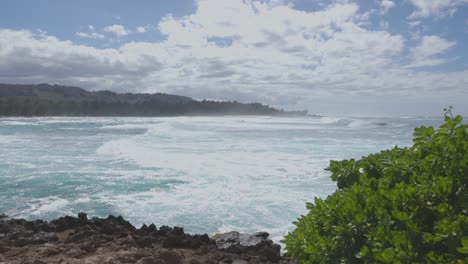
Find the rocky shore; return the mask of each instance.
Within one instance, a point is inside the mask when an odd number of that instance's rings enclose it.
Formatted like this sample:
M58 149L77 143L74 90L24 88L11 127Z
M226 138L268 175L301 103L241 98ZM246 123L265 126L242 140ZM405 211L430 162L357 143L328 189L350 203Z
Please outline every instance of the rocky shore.
M110 216L106 218L95 218L89 219L85 213L79 213L78 217L66 216L48 222L40 220L32 221L21 219L7 219L5 215L0 216L0 263L29 263L33 264L54 263L101 263L180 264L219 264L230 263L234 264L277 263L298 263L280 254L280 246L268 239L269 234L264 232L253 234L241 234L237 232L218 234L210 238L207 234L201 235L191 235L184 232L183 228L163 226L159 228L152 224L148 226L144 224L139 230L121 217Z

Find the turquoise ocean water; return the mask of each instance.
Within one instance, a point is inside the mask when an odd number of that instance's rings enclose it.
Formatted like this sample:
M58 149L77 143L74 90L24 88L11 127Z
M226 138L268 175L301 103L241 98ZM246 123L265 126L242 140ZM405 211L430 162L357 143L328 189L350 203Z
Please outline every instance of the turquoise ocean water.
M336 189L325 169L331 159L358 158L369 153L393 147L410 145L414 127L422 125L439 125L443 118L360 118L314 117L281 118L275 117L182 117L160 118L8 118L0 119L0 212L16 218L49 220L61 216L85 211L92 216L122 215L137 226L147 222L158 225L183 226L187 232L209 234L234 230L245 232L269 231L276 242L292 227L292 221L305 212L305 204L316 196L325 197Z

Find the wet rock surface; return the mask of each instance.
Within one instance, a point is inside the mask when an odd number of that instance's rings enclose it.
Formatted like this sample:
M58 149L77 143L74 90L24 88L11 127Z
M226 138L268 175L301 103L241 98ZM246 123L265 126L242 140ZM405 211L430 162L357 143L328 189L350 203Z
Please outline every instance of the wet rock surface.
M21 219L9 219L0 217L0 263L118 263L164 264L231 263L243 264L247 263L298 263L280 254L280 247L268 239L268 233L262 232L251 235L232 232L216 235L211 238L207 235L191 235L184 232L183 228L163 226L159 228L152 224L148 226L144 224L139 230L121 217L110 216L106 218L95 218L89 219L85 213L80 213L77 217L67 216L48 222L40 220L28 221Z

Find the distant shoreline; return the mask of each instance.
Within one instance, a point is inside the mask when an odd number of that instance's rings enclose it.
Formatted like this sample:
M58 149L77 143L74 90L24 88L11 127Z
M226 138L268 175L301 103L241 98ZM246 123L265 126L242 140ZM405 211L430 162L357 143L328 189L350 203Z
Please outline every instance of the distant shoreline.
M195 100L189 97L159 93L151 94L116 93L111 91L99 91L93 92L77 87L44 84L34 85L24 85L0 84L0 116L17 117L43 117L56 116L79 117L162 117L185 116L231 116L235 115L282 116L307 116L307 111L286 111L258 103L242 103L235 101L229 101Z
M311 115L306 115L181 115L159 116L0 116L0 119L7 119L22 118L26 119L41 118L161 118L182 117L273 117L286 118L297 117L301 117L320 118L328 116L315 115Z

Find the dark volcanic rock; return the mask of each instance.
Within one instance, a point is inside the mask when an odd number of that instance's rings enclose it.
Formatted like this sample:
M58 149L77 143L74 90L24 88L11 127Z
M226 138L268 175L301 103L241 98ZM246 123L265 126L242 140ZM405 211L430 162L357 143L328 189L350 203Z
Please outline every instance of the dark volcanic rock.
M183 258L177 253L173 251L167 250L169 251L163 251L160 255L161 259L167 264L181 264Z
M152 257L145 257L139 260L138 264L163 264L163 263L160 259L150 256Z
M137 245L140 247L144 248L145 247L150 247L152 244L154 240L155 239L148 236L145 237L139 238L135 240Z
M69 216L65 216L58 219L54 220L51 221L51 225L55 227L55 231L58 232L62 232L66 230L75 228L77 227L84 222L83 220Z
M277 263L281 258L279 244L278 247L264 247L258 252L265 256L268 260L274 263Z
M211 238L206 234L202 235L191 235L184 232L183 228L163 226L158 230L154 224L143 225L139 230L121 217L110 216L104 219L100 218L89 219L85 213L79 213L78 217L66 216L47 222L39 220L33 221L28 221L21 219L0 220L0 263L36 263L40 260L44 263L116 263L165 264L232 263L236 264L255 263L297 263L284 256L280 256L280 247L268 239L268 233L258 233L251 235L233 232L217 235Z
M0 221L0 233L6 234L10 229L9 225L5 224L7 223L1 223Z
M272 242L268 238L269 234L265 232L260 232L253 235L249 234L242 234L238 232L233 231L228 233L218 234L213 237L219 249L227 249L234 246L248 247L252 247L261 244L271 244Z
M83 212L79 212L81 213L78 213L78 219L82 221L86 221L88 220L87 215L87 214Z

